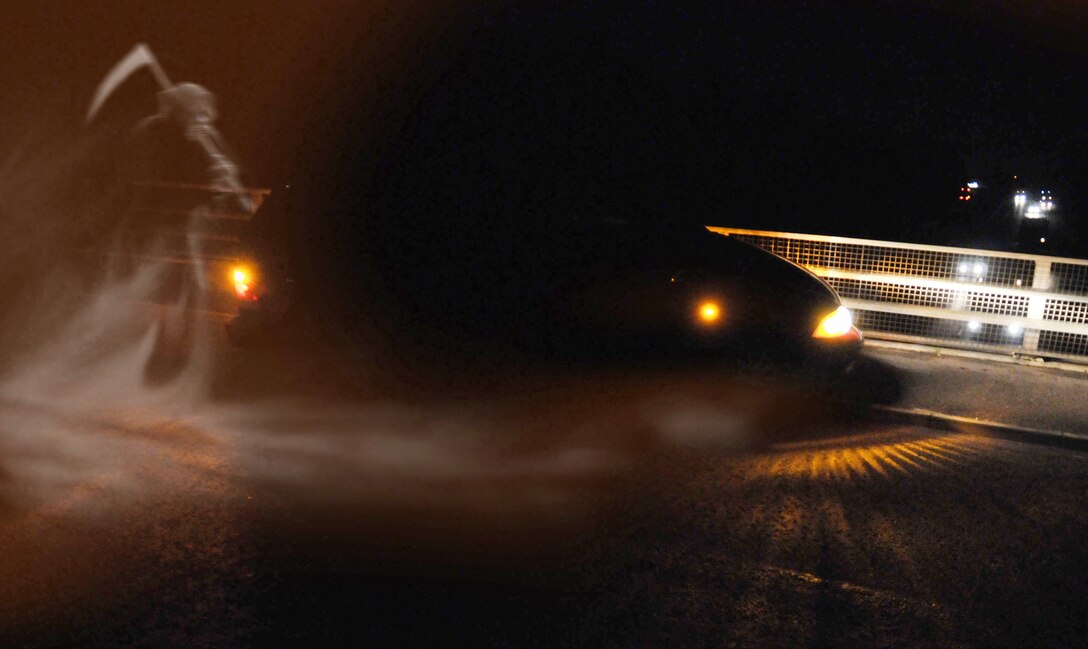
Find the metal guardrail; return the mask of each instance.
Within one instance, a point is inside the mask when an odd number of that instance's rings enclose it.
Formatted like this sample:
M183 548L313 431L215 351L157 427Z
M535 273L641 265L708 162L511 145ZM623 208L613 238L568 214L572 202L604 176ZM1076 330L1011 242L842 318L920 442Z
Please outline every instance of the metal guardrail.
M815 235L710 227L711 231L749 242L809 269L837 290L844 304L854 312L859 327L868 337L1036 356L1047 356L1088 364L1088 260L960 248Z

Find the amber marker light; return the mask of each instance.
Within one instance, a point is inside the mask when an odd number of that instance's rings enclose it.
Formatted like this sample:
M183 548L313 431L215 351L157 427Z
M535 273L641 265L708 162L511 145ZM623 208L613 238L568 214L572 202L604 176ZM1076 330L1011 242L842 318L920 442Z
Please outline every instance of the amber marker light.
M244 267L239 266L232 268L231 275L236 296L240 299L247 300L252 300L256 299L256 295L252 293L253 279L252 273Z
M812 336L816 338L837 338L849 334L853 328L853 322L852 315L849 310L840 305L836 310L825 316L813 332Z
M705 324L710 325L715 324L720 321L722 316L721 307L717 302L711 301L705 301L698 306L698 316L700 321Z

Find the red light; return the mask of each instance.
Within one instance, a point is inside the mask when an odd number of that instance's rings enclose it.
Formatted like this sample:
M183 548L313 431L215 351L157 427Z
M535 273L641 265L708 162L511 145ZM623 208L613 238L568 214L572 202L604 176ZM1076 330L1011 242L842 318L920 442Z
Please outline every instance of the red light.
M969 201L970 199L971 201L971 196L967 196L966 198L965 196L965 200Z
M252 292L250 284L236 282L234 286L236 297L241 300L251 301L255 301L259 298L256 293Z

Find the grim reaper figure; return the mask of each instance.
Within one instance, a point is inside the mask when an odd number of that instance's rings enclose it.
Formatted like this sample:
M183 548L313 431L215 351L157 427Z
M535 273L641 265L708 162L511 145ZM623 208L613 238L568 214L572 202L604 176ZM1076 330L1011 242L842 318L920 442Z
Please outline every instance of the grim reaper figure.
M207 326L199 322L199 312L207 308L209 287L204 264L207 235L215 228L215 215L230 211L252 213L249 196L239 181L237 168L214 124L218 115L214 94L194 83L172 84L148 48L141 44L113 68L99 87L86 117L90 124L111 95L128 78L140 70L150 70L159 86L157 112L137 123L119 149L116 183L125 187L126 204L119 206L124 254L136 259L142 273L153 267L155 280L150 283L150 294L141 297L156 305L157 315L142 377L151 386L170 382L194 361L194 354L207 346Z

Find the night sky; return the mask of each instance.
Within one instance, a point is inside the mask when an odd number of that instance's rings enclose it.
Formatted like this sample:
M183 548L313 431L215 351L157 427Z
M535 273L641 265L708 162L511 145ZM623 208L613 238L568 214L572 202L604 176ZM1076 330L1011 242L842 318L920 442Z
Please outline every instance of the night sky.
M456 198L462 206L481 190L493 195L505 183L506 210L615 210L660 219L695 219L706 223L934 241L971 236L979 221L949 223L959 185L969 177L989 181L1016 174L1054 191L1070 219L1082 209L1084 178L1085 53L1072 11L1021 11L993 3L952 11L921 2L809 3L621 3L584 2L493 12L417 104L400 145L424 166L405 183L436 177L462 188Z
M78 138L86 102L102 74L137 41L147 41L179 79L199 81L219 95L223 127L255 185L298 184L305 201L380 222L446 220L542 224L560 214L609 213L628 217L951 243L986 239L985 217L954 215L956 190L966 178L995 179L1018 173L1034 186L1052 189L1075 249L1088 195L1086 9L1069 2L820 2L557 2L301 3L281 2L56 4L5 10L2 26L7 46L0 69L6 89L0 107L7 128L0 130L6 164L15 166Z

